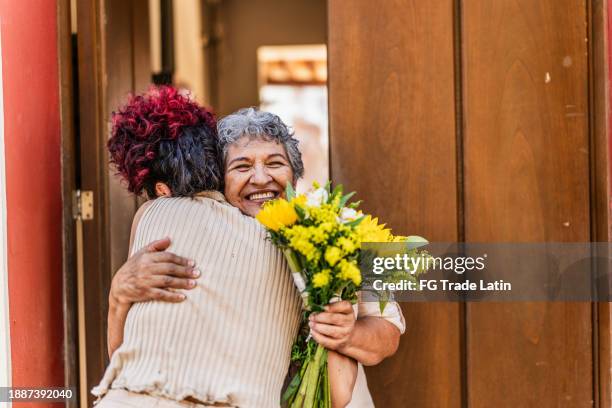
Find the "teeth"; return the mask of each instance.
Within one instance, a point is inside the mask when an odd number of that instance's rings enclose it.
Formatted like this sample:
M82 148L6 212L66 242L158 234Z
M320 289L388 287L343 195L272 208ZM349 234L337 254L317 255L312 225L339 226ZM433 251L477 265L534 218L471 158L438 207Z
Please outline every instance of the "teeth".
M250 195L249 199L251 200L266 199L270 199L274 198L274 193L272 192L267 192L263 193L257 193Z

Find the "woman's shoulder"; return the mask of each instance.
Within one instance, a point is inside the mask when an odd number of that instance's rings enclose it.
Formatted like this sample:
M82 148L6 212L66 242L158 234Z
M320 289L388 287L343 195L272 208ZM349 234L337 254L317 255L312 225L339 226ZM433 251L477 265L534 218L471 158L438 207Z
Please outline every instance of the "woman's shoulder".
M146 203L139 209L137 214L141 222L145 221L150 218L158 218L159 216L174 217L172 218L185 216L199 218L206 215L212 215L215 219L225 218L240 222L250 222L255 221L244 215L235 207L228 203L223 194L217 191L205 191L190 197L160 197Z
M194 226L197 225L202 227L206 225L210 227L216 225L235 232L254 234L266 234L259 222L253 218L245 215L237 208L228 203L220 192L205 192L192 197L160 197L145 203L137 213L138 224L145 225L155 225L166 220L172 220L173 223L185 225L185 221Z
M192 207L199 207L208 208L212 206L226 206L232 208L226 200L223 194L217 191L204 191L193 196L173 197L158 197L143 204L139 210L144 214L149 209L159 211L172 211L178 209ZM203 207L202 204L206 204Z
M133 219L132 224L130 235L129 245L130 253L132 250L133 244L138 227L143 216L146 212L151 206L154 202L154 200L148 200L141 205L136 212Z

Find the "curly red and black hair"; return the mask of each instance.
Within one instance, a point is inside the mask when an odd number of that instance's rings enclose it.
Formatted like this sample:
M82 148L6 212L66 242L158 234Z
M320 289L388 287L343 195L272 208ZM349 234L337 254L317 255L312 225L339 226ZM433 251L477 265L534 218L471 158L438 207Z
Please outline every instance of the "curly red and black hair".
M138 195L145 191L149 197L155 197L155 183L160 182L166 183L174 196L192 196L198 192L206 190L220 190L222 182L216 120L214 114L174 88L169 86L152 87L146 94L129 97L127 104L112 114L112 132L108 144L110 161L116 168L120 176L127 182L128 190Z

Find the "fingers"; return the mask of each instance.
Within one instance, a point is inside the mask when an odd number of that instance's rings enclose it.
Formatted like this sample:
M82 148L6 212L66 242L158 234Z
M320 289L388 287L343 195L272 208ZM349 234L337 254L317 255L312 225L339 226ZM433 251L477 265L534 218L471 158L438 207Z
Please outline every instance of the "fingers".
M325 309L327 312L338 313L345 313L343 314L353 313L353 309L352 304L348 301L344 300L339 302L332 303L326 306Z
M196 287L197 283L194 279L187 279L179 278L168 275L158 275L156 276L151 276L149 280L150 285L154 288L163 288L186 289L192 289Z
M170 263L184 266L188 267L192 267L196 264L194 261L177 255L170 252L164 252L158 252L149 254L151 262L162 263Z
M170 245L171 241L169 237L165 237L165 238L158 240L152 242L143 248L144 252L154 252L163 251L167 249Z
M186 297L184 294L162 289L154 288L150 290L150 296L151 300L163 301L167 302L178 303L184 301Z
M324 312L313 314L309 317L309 325L311 334L317 343L330 350L338 350L348 344L355 326L355 318L352 305L347 301L342 301L327 306Z
M350 335L351 329L350 327L338 326L331 325L319 323L310 322L309 324L311 329L311 332L314 331L330 338L340 340Z
M195 269L191 267L187 267L178 265L171 263L153 263L147 266L147 272L152 275L168 275L177 277L182 278L198 278L201 274L199 269Z
M311 334L313 339L320 345L329 350L337 350L341 349L344 345L345 341L340 340L328 337L314 330L311 330Z
M314 313L310 315L310 321L313 322L339 326L353 326L355 321L355 317L352 305L349 301L342 301L326 306L325 308L326 312Z
M354 322L354 315L340 313L320 312L322 313L311 314L309 319L311 322L322 323L341 326L350 325Z

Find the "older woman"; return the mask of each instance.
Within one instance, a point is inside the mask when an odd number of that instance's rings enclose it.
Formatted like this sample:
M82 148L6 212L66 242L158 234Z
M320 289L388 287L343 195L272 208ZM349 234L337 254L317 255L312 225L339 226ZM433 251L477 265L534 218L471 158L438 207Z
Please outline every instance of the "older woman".
M247 108L225 117L219 122L218 129L222 154L222 164L224 169L225 195L227 200L246 214L253 217L259 212L263 203L282 194L288 182L295 184L296 180L304 174L300 151L295 140L287 127L278 116L251 108ZM367 365L374 365L395 352L400 334L405 330L402 312L396 303L390 303L385 308L385 313L381 315L377 302L360 302L358 309L359 319L355 320L351 303L344 301L330 306L328 311L313 316L310 323L312 336L320 345ZM373 406L363 370L360 364L352 405L356 407Z
M225 171L225 198L243 213L250 216L256 215L264 201L281 196L288 182L294 182L304 173L297 142L279 118L274 115L247 108L225 118L219 125L222 164ZM314 317L311 326L313 337L330 350L338 350L338 358L350 357L366 364L375 364L395 351L399 335L403 328L403 320L396 304L392 303L387 306L385 315L381 317L376 304L359 304L360 317L356 322L351 305L347 302L342 302L330 306L329 310ZM158 249L164 249L169 244L166 239L133 256L115 276L111 292L111 307L109 311L109 352L121 343L122 323L125 310L134 302L145 300L150 296L171 301L179 300L175 292L164 287L188 289L182 278L185 261L179 258L165 259L163 264L152 257ZM166 285L152 284L149 269L161 274L165 267ZM359 384L354 399L371 402L364 382ZM172 191L162 185L159 192L171 195ZM364 380L362 371L358 382ZM330 372L333 367L330 359Z

